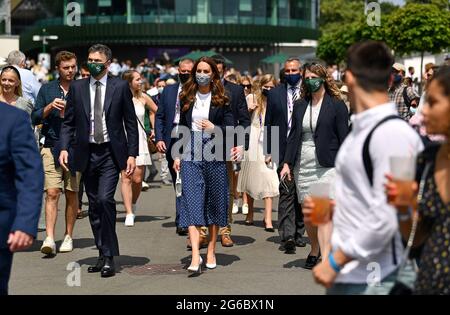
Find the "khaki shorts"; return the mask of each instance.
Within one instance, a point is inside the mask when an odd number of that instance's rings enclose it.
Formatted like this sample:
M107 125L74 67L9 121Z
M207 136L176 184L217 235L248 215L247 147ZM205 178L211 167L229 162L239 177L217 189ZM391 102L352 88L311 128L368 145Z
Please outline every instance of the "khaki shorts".
M53 189L57 189L66 190L74 192L78 192L81 175L82 174L76 171L76 176L71 176L71 172L65 171L60 167L55 168L54 158L51 152L51 148L41 148L41 155L43 163L45 178L44 190Z

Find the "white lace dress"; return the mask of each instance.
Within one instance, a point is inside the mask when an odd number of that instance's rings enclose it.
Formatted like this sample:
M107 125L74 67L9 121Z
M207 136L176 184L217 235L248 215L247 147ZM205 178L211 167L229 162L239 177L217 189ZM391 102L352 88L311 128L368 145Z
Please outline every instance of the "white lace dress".
M310 186L311 184L320 182L333 184L335 176L335 169L323 167L319 164L316 153L316 149L312 131L311 130L311 125L314 132L316 130L317 122L322 105L322 101L311 108L311 104L309 104L304 116L302 128L303 128L302 135L302 144L299 150L296 162L294 168L294 176L297 187L297 193L299 202L302 203L304 198L308 195ZM331 191L331 199L334 194Z
M139 146L139 154L136 158L136 166L152 165L151 156L148 149L147 136L145 130L142 126L144 126L145 116L145 106L138 98L133 98L133 101L137 118L139 120L138 124Z

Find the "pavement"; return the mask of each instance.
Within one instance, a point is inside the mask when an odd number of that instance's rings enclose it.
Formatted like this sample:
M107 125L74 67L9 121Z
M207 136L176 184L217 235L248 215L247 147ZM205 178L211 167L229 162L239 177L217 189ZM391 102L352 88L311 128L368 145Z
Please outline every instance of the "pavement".
M314 282L311 271L302 268L310 249L309 245L303 248L297 248L296 254L286 254L279 250L279 242L278 229L273 233L266 232L263 227L263 202L256 202L254 226L245 226L245 215L240 213L234 216L235 221L232 225L232 238L235 242L235 247L225 248L218 242L216 251L217 269L204 271L199 277L189 277L185 268L190 264L190 252L186 247L186 237L178 236L175 232L175 199L172 187L155 182L149 190L142 193L137 205L136 222L134 227L124 227L125 213L120 192L120 182L116 192L117 216L117 232L120 246L121 256L115 259L118 272L114 278L101 278L99 274L88 274L87 269L90 264L95 264L98 252L95 247L88 217L76 221L74 236L74 251L69 253L59 253L50 259L39 252L46 232L41 231L32 247L26 251L15 254L10 283L10 294L35 294L67 295L72 294L97 295L126 295L130 294L149 295L294 295L324 294L325 290ZM64 210L59 210L56 232L57 249L62 242L64 231ZM278 200L274 200L274 227L276 228L277 213L276 209ZM61 198L60 209L65 209L64 198ZM201 249L201 254L206 260L206 249ZM88 200L84 196L84 204Z

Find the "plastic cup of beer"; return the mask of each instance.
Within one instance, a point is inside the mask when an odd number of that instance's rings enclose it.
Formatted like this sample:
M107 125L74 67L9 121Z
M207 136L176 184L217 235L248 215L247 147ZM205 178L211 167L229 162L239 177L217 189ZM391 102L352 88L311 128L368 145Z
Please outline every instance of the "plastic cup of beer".
M64 103L64 108L60 110L60 118L64 118L65 112L66 101L62 99L59 101L62 103Z
M315 183L310 186L310 195L315 206L312 213L311 217L311 221L313 225L317 226L325 223L329 220L331 208L330 198L330 194L331 184L329 183Z
M413 189L413 185L415 177L416 171L416 161L415 157L411 156L391 156L390 159L390 167L391 173L393 177L393 181L397 186L398 190L398 194L394 201L393 200L395 206L409 206L413 205L415 197Z

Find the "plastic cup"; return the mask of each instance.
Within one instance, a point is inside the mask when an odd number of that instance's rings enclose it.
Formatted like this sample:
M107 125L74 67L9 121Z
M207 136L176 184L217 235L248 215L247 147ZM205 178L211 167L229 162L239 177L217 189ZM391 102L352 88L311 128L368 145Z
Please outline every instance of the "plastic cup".
M331 183L315 183L310 186L310 195L315 205L311 217L312 224L316 226L322 224L326 223L329 219L331 210L330 195Z
M398 194L394 201L394 205L399 206L411 206L414 202L415 194L414 196L413 185L414 181L416 172L416 161L415 157L411 156L391 156L390 159L390 170L393 177L393 181L397 186L398 190Z

